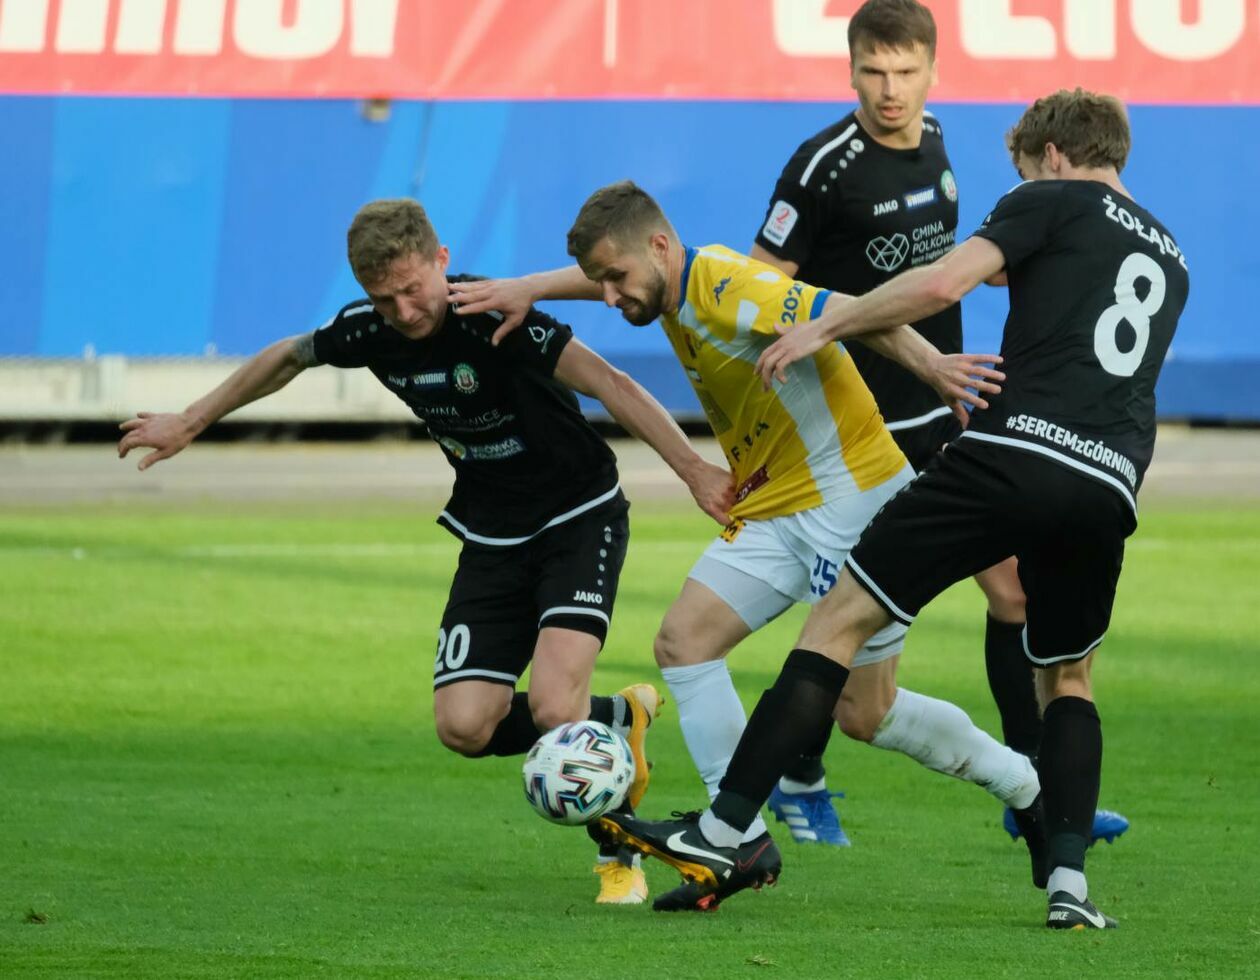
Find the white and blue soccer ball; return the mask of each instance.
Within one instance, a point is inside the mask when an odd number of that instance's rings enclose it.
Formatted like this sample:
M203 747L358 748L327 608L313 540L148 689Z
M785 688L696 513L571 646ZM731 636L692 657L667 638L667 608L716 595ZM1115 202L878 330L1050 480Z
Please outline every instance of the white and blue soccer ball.
M621 804L634 777L635 767L633 756L625 738L606 725L591 720L562 725L543 735L527 754L523 768L524 790L526 798L536 811L547 820L564 825L580 825L590 823Z

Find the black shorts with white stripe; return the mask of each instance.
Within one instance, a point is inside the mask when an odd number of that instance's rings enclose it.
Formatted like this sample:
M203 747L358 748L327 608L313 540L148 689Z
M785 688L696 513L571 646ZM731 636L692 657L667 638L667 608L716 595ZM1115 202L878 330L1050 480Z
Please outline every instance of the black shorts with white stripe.
M1103 482L1035 454L965 439L950 444L876 515L845 563L856 579L893 618L909 625L924 605L949 586L1015 554L1027 600L1024 648L1031 663L1043 666L1084 657L1100 643L1108 627L1126 541L1137 521L1126 500Z
M962 432L961 425L948 407L943 405L922 417L886 423L894 440L916 472L922 472L942 449Z
M531 660L541 628L558 627L590 634L602 643L609 627L629 535L628 502L619 491L613 500L555 526L519 545L493 548L464 543L439 632L434 671L434 688L462 680L480 680L514 687Z

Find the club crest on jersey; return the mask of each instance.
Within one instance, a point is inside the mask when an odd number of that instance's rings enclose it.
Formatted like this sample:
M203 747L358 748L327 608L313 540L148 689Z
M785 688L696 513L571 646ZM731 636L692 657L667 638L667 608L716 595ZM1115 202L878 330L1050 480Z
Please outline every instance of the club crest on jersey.
M776 200L772 206L762 233L767 240L777 245L784 245L798 218L798 212L792 205L782 200Z
M898 233L890 237L881 236L871 240L866 247L867 258L876 269L890 273L900 267L907 257L910 249L910 242L904 234Z
M441 446L457 459L463 460L467 454L467 448L461 443L455 440L445 436L439 436L437 440Z
M479 381L473 368L468 363L458 363L452 370L452 379L455 389L464 395L470 395L479 389Z
M951 170L947 169L943 172L940 181L940 186L947 199L951 202L956 202L958 198L958 192L956 180Z

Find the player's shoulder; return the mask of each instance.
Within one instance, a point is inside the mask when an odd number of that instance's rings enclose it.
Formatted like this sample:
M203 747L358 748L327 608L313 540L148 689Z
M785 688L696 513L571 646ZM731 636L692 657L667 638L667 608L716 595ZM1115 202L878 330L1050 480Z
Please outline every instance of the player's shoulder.
M923 133L923 140L930 142L943 142L944 136L944 132L942 124L940 120L931 110L925 109L923 113L922 129Z
M781 180L793 181L805 187L813 187L826 183L830 173L843 161L846 168L851 154L855 155L865 150L864 135L857 121L856 112L851 112L837 122L816 133L800 144L784 169Z

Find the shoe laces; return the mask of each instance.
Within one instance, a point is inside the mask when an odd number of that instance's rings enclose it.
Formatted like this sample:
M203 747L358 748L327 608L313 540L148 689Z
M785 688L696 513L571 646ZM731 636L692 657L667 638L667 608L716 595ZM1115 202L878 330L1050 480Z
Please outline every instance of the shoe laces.
M683 811L675 810L671 812L671 817L678 820L688 822L698 822L702 811L698 810Z

